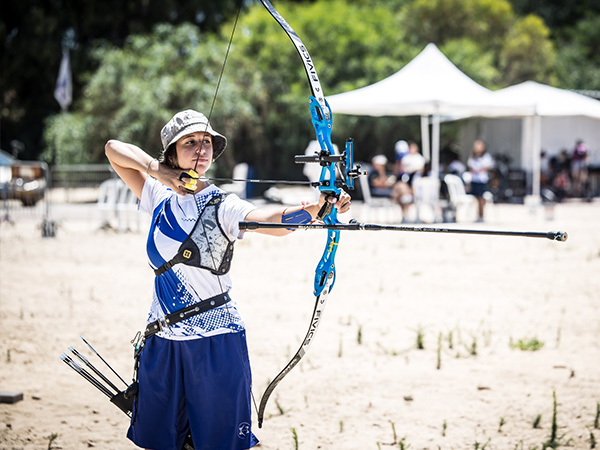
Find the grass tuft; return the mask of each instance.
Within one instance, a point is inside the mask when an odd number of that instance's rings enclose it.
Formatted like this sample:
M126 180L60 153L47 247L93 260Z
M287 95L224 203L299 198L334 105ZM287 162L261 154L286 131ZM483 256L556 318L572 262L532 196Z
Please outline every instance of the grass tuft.
M442 334L441 331L438 335L438 339L437 358L436 370L441 370L441 360L442 340Z
M296 429L294 427L290 428L290 429L292 433L294 445L294 449L297 450L298 450L299 447L298 436Z
M424 332L422 328L423 327L419 327L417 331L416 346L417 349L419 350L423 350L425 349L424 344Z
M536 337L532 338L528 338L520 339L515 343L511 341L509 345L511 349L518 349L522 351L535 351L539 350L544 347L544 343L540 341Z
M58 435L57 433L52 433L48 438L49 440L47 450L51 450L53 442L57 439Z

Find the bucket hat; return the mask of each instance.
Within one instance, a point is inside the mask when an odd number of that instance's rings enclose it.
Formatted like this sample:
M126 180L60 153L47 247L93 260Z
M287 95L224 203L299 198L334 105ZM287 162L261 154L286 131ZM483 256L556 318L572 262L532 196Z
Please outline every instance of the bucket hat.
M163 155L172 144L178 141L182 137L195 132L205 132L211 135L213 139L213 161L219 157L227 146L227 139L222 135L213 129L205 115L192 109L188 109L177 113L173 116L161 130L161 140L163 148Z

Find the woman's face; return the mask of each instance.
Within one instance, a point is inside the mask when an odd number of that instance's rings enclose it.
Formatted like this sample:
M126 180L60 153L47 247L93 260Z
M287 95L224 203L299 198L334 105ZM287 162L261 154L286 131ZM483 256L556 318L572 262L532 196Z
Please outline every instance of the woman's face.
M179 139L176 143L177 162L182 169L187 170L195 168L196 172L203 176L212 163L213 156L212 135L202 132L194 132Z

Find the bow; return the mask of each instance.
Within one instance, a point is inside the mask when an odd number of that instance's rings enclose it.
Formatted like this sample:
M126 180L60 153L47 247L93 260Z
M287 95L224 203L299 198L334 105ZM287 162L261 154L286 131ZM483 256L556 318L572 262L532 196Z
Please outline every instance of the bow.
M331 110L324 96L314 64L306 48L297 34L268 0L261 0L261 2L290 38L302 60L308 79L312 94L309 101L311 119L321 150L317 155L295 156L296 163L318 163L322 166L318 189L329 197L339 198L342 187L354 189L354 179L360 175L359 168L355 168L353 162L353 143L350 138L346 143L344 154L337 155L331 139L332 123L332 115ZM325 249L315 271L314 286L315 304L307 333L297 352L267 387L261 399L258 414L258 427L262 427L265 409L269 398L277 386L283 379L299 362L306 353L319 327L328 296L334 284L336 275L334 262L341 231L328 228ZM319 211L317 218L327 225L339 224L337 211L328 200ZM336 170L339 164L344 168L340 171L344 180L338 180Z

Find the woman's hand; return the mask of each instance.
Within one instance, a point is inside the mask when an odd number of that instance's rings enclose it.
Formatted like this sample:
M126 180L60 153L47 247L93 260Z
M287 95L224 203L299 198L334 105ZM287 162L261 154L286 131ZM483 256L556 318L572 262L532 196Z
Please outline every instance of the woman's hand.
M351 199L350 195L346 192L342 190L340 193L339 198L336 198L325 193L321 193L319 200L319 208L321 208L326 202L333 203L335 208L337 209L339 214L349 211L351 206Z
M174 169L163 163L159 163L156 159L148 167L148 174L154 177L164 185L178 194L183 195L192 194L199 191L204 187L205 183L202 182L198 184L195 178L198 176L195 172L191 174L181 169ZM182 174L187 175L182 177Z

